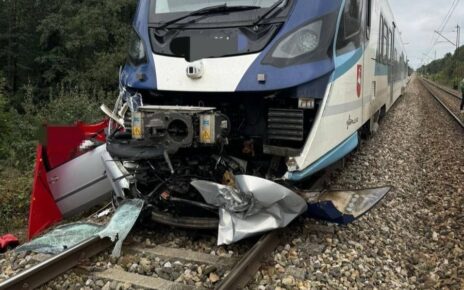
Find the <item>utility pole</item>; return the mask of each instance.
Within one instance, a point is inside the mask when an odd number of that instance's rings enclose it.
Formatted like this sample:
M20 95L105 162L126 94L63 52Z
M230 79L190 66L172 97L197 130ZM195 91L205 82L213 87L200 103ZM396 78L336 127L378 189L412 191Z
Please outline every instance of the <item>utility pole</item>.
M460 31L461 27L458 25L456 27L457 29L457 33L456 44L456 48L457 50L460 46Z

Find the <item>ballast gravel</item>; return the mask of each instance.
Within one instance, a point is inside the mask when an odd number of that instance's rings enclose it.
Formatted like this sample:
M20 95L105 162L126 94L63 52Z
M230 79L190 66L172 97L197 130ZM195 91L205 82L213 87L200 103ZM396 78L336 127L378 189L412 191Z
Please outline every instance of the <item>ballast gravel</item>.
M464 133L426 91L417 79L413 78L405 94L395 105L381 123L379 132L370 139L362 142L360 148L348 157L345 168L335 172L330 180L330 188L335 189L354 189L390 185L394 187L385 200L369 213L351 225L341 226L300 218L284 231L284 242L261 267L254 280L247 288L264 290L325 289L464 289L464 176ZM142 255L126 255L119 259L111 259L105 254L92 259L80 266L88 272L70 271L45 285L40 289L138 289L130 284L93 278L87 273L117 267L134 273L163 278L183 284L213 289L227 272L207 265L158 259ZM133 242L147 247L162 246L187 249L225 257L239 257L249 249L254 241L248 241L227 247L217 247L213 232L195 233L156 226L153 230L134 231L131 235ZM19 255L13 252L5 255L0 255L0 281L36 263L36 259L28 253Z
M336 226L307 219L293 224L285 233L289 237L286 244L273 253L272 259L263 266L248 289L447 289L464 290L464 132L426 91L414 76L405 95L401 97L381 123L379 132L369 140L363 142L357 151L350 155L344 169L334 174L329 187L336 189L352 189L390 185L394 188L380 205L356 222L347 226Z
M445 105L449 109L453 112L453 114L463 122L464 122L464 114L460 112L460 108L461 100L441 89L428 85L431 90ZM458 92L453 90L451 91L455 94L460 95L462 94Z

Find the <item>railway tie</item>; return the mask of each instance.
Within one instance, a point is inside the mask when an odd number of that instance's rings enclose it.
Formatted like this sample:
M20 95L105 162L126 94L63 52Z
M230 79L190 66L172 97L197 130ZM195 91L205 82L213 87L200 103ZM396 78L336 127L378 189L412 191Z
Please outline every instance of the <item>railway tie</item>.
M242 289L251 281L258 270L264 257L272 252L279 244L281 237L281 231L273 231L262 236L240 259L232 257L222 257L189 250L157 246L153 248L146 248L139 245L123 247L125 254L138 254L170 260L189 262L211 265L230 272L222 281L219 281L215 289L221 290L230 289ZM101 239L96 237L87 240L82 243L59 254L51 257L7 280L0 283L0 290L36 289L71 269L78 267L82 262L110 248L114 244L108 239ZM148 289L171 290L201 290L206 288L188 285L156 277L127 272L118 265L100 272L87 271L85 266L77 269L85 275L98 279L130 284L134 286Z

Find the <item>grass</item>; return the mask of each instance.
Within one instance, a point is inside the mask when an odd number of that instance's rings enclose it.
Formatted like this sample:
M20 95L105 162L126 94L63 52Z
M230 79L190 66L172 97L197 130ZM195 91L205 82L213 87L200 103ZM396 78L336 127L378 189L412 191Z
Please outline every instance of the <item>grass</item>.
M79 120L89 123L102 120L103 114L98 107L103 103L110 106L115 99L114 94L108 94L98 97L90 97L84 92L63 90L46 102L35 103L32 90L31 89L22 104L23 113L0 107L0 113L3 112L5 118L0 118L0 236L6 233L13 233L24 239L24 234L27 227L30 195L33 181L33 169L39 129L44 123L53 124L72 124ZM6 128L4 131L1 125Z
M14 169L0 171L0 236L7 233L12 233L18 236L23 241L25 237L25 230L27 226L30 194L32 186L32 172L25 172Z

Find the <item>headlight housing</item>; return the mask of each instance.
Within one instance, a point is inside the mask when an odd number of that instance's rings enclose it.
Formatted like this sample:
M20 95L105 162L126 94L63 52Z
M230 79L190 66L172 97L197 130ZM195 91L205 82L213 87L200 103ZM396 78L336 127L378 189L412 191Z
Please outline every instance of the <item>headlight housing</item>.
M132 31L130 38L128 53L128 60L131 64L136 65L147 63L147 56L145 46L142 40L135 31Z
M330 57L330 48L334 38L336 25L337 13L330 13L318 19L314 20L299 27L285 35L276 43L274 45L263 60L262 64L272 65L278 67L283 67L291 65L300 64L323 59Z
M272 58L281 58L288 59L295 58L302 55L315 51L319 45L320 41L321 32L322 26L322 19L317 21L309 24L300 28L289 35L281 41L273 50L271 54Z

